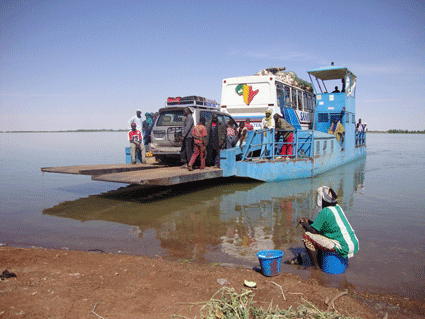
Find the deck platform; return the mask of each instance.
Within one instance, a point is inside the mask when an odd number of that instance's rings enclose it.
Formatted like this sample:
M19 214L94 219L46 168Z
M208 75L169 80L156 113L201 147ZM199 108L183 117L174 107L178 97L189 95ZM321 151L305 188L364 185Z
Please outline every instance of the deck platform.
M41 172L59 173L66 174L89 175L97 175L113 173L125 172L142 170L151 169L156 169L165 167L164 165L154 164L139 164L113 164L91 165L65 166L57 167L49 167L41 168Z
M223 172L221 169L208 167L203 170L196 169L192 171L178 167L164 167L166 168L148 170L108 174L92 176L92 180L101 181L146 185L167 186L203 180L215 178L223 177Z
M160 186L167 186L190 182L223 177L223 170L216 168L208 167L203 170L196 169L192 171L178 167L168 167L157 164L106 164L104 165L85 165L73 166L51 167L40 168L42 172L69 174L92 175L92 180L130 184Z

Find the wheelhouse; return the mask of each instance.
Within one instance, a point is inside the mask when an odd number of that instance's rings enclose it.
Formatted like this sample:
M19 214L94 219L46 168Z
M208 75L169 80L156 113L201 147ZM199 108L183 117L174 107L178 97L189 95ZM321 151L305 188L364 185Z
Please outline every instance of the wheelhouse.
M345 147L351 148L356 145L355 128L356 121L355 116L356 112L355 105L356 77L348 68L344 67L331 66L308 71L311 80L316 94L315 121L315 129L322 132L328 132L330 126L334 119L338 119L345 128Z

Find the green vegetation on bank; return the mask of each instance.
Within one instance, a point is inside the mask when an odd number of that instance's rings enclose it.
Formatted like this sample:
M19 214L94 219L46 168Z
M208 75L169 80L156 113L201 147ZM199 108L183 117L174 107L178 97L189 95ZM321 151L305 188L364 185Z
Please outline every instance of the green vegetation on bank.
M190 303L184 303L190 307L199 304L205 304L200 310L200 318L212 319L215 318L228 319L247 318L270 319L287 318L320 319L346 319L353 318L340 314L336 311L330 311L334 300L345 293L341 293L330 302L327 311L321 311L313 304L302 298L304 305L300 305L296 310L290 307L286 310L272 306L273 299L266 309L258 308L258 304L253 299L254 295L252 291L244 289L240 295L232 288L224 287L217 291L214 295L208 302ZM189 319L183 316L175 315L172 318L180 318Z

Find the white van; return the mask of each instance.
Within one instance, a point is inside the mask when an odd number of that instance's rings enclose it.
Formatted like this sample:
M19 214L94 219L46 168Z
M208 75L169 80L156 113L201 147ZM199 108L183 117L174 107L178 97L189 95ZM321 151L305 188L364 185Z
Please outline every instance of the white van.
M180 154L182 143L180 140L182 136L184 123L185 119L184 110L187 106L191 110L195 126L198 124L200 116L206 118L206 126L209 127L214 113L218 114L218 121L225 125L232 117L228 114L224 113L220 111L220 106L217 102L197 96L188 96L186 97L169 97L166 103L166 107L160 109L158 117L152 129L151 136L150 151L157 161L170 164L176 162L180 163Z

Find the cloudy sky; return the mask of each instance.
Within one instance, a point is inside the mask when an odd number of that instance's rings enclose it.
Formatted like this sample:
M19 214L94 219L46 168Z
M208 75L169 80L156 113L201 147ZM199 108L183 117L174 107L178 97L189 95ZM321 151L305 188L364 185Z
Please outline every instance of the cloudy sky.
M335 65L348 67L358 78L356 95L357 115L373 130L404 129L425 130L425 90L423 82L425 71L425 5L423 1L410 0L306 1L250 1L193 1L189 0L171 1L137 1L83 0L63 1L0 0L0 131L18 130L125 129L129 119L139 107L143 112L153 112L163 106L168 96L199 95L220 101L222 79L235 76L250 75L270 66L284 67L296 73L299 77L310 80L306 71L335 63Z

